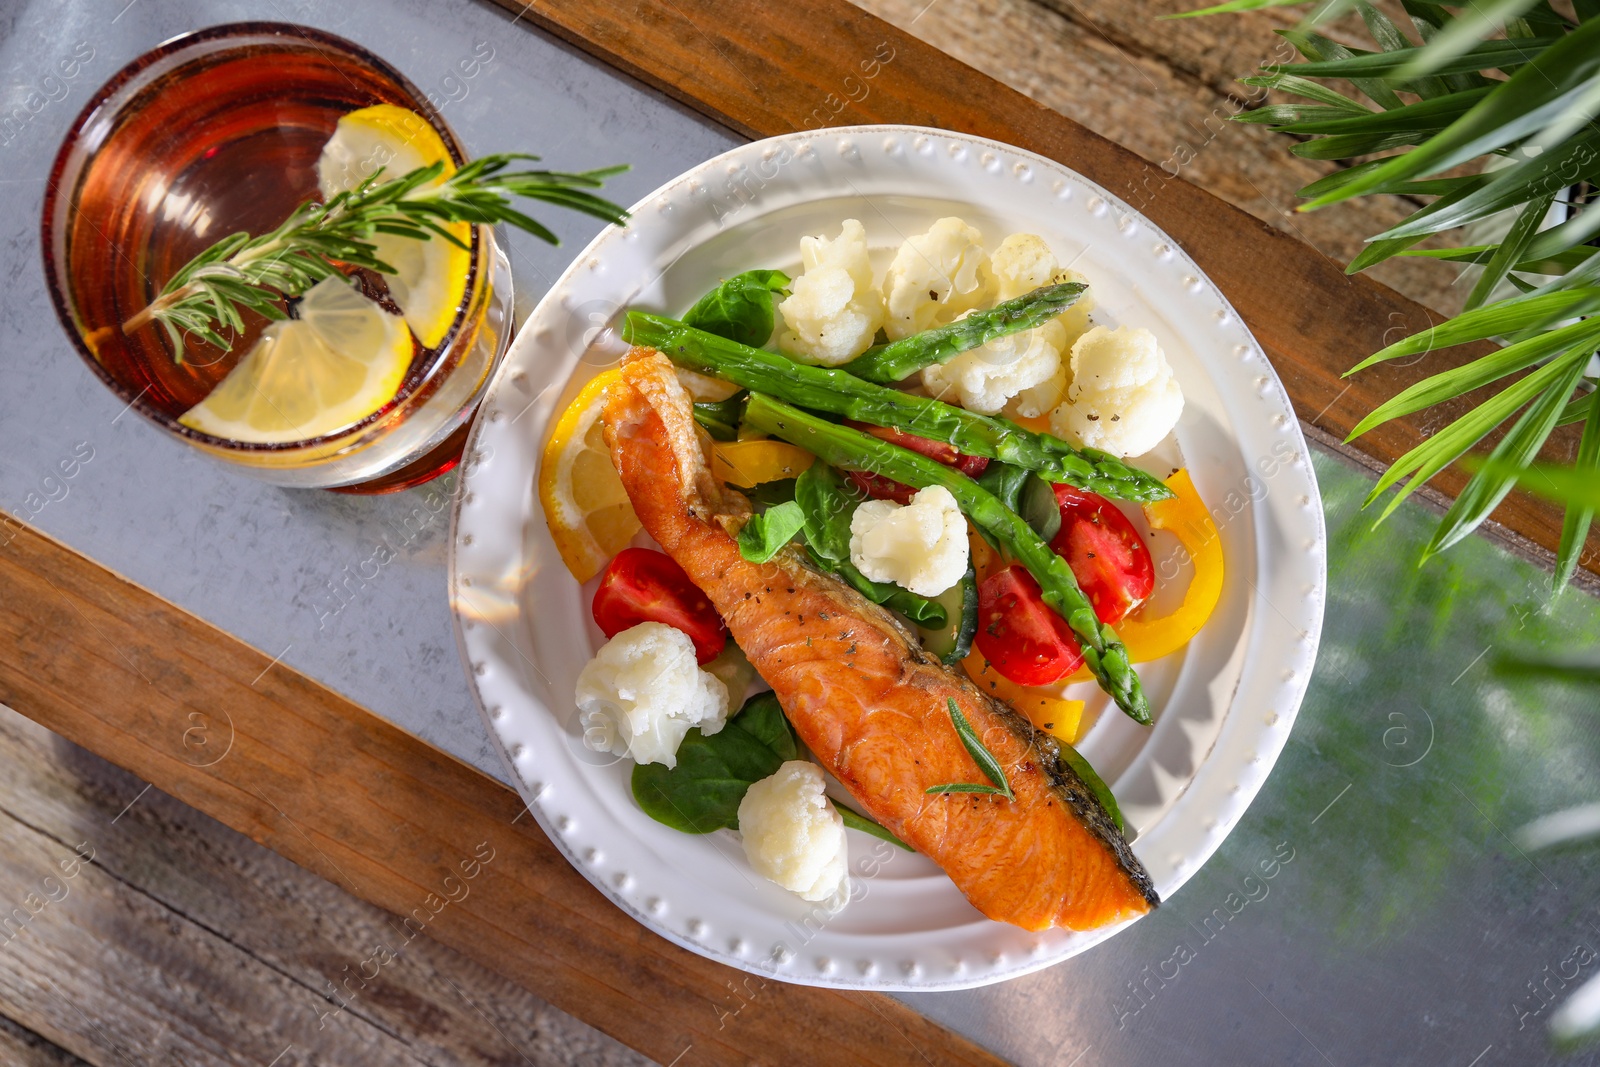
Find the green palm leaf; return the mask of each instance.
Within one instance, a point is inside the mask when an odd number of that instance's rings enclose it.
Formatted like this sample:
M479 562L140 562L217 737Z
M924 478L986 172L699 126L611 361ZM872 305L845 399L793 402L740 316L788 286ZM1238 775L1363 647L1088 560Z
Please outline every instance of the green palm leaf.
M1534 365L1556 353L1587 345L1591 349L1600 339L1600 321L1589 320L1575 325L1566 330L1540 334L1482 357L1467 364L1433 376L1408 388L1378 407L1359 422L1346 439L1351 441L1383 423L1455 398Z
M1600 232L1600 210L1591 209L1580 212L1566 222L1541 233L1530 244L1526 254L1533 259L1547 259L1572 251ZM1591 263L1595 254L1600 249L1578 249L1583 258ZM1568 270L1574 270L1583 264L1578 264Z
M1382 194L1440 196L1454 194L1464 186L1475 187L1483 182L1482 175L1463 175L1454 177L1420 181L1404 181L1386 184L1375 191ZM1338 170L1302 188L1296 195L1309 198L1339 187L1358 178L1361 174L1387 163L1387 159L1375 159Z
M1407 52L1354 53L1348 50L1345 57L1286 65L1265 65L1262 69L1269 72L1292 73L1305 78L1398 78L1419 48ZM1526 63L1529 57L1559 42L1559 36L1515 41L1486 41L1435 69L1434 74L1467 73L1501 68L1506 65Z
M1333 160L1346 159L1387 151L1394 148L1411 146L1427 139L1428 135L1425 131L1367 135L1357 134L1334 135L1303 142L1290 146L1291 153L1302 158L1321 160Z
M1306 122L1320 124L1319 120L1327 120L1353 117L1349 109L1317 104L1278 104L1264 106L1251 111L1244 112L1235 117L1235 121L1245 124L1271 125L1281 132L1308 132L1290 129L1291 126ZM1361 109L1355 112L1356 116L1381 117L1384 113ZM1317 130L1312 132L1334 132Z
M1376 237L1372 241L1422 236L1464 225L1540 196L1552 198L1576 180L1600 177L1600 131L1570 140L1558 150L1546 152L1494 172L1486 183L1443 209L1422 216L1420 212Z
M1241 79L1241 84L1253 87L1275 89L1358 114L1371 113L1369 108L1333 90L1308 79L1285 73L1256 75ZM1241 120L1254 112L1247 112L1237 117Z
M1585 396L1571 401L1558 420L1558 425L1562 426L1584 421L1589 417L1590 413L1596 406L1596 393L1592 392Z
M1319 34L1301 30L1285 30L1278 33L1289 40L1311 64L1353 60L1373 53L1358 53ZM1403 103L1392 88L1379 78L1358 75L1344 75L1359 90L1384 109L1402 107ZM1268 65L1261 69L1268 71L1282 71L1288 68Z
M1577 268L1600 252L1600 248L1588 247L1571 248L1550 256L1536 256L1532 254L1535 250L1531 244L1527 256L1510 269L1515 272L1562 275ZM1442 249L1408 250L1399 254L1406 256L1435 258L1449 262L1472 263L1486 263L1492 258L1499 245L1482 245L1458 248Z
M1543 0L1400 0L1412 25L1403 27L1365 0L1321 0L1300 27L1282 32L1305 61L1265 65L1244 84L1291 94L1300 102L1271 104L1236 118L1305 139L1289 149L1303 158L1352 162L1302 188L1303 211L1370 194L1432 198L1402 222L1372 237L1346 269L1353 274L1399 254L1479 267L1460 315L1372 354L1349 371L1490 338L1503 347L1405 388L1358 422L1349 440L1388 422L1499 384L1495 392L1400 457L1379 479L1364 507L1396 488L1378 518L1381 523L1405 497L1457 460L1476 471L1436 532L1424 556L1442 551L1476 529L1527 471L1551 481L1535 458L1557 425L1585 422L1577 459L1571 468L1549 468L1591 485L1600 481L1600 399L1572 394L1600 340L1600 249L1590 244L1600 233L1600 204L1568 212L1565 220L1544 228L1568 186L1600 182L1600 0L1575 0L1576 24ZM1568 506L1558 558L1557 587L1571 577L1599 504ZM1491 218L1508 222L1498 242L1448 248L1413 248L1430 236ZM1310 29L1345 9L1359 11L1377 51L1350 48ZM1467 453L1498 427L1507 429L1484 465ZM1277 6L1277 1L1235 0L1194 14ZM1375 110L1323 81L1344 78L1376 106ZM1480 166L1491 154L1503 157L1501 166ZM1515 294L1495 300L1509 286Z
M1374 40L1386 52L1394 52L1416 48L1410 39L1383 13L1368 3L1362 2L1359 7L1362 18ZM1446 95L1454 89L1444 78L1428 76L1414 79L1409 87L1425 100Z
M1228 0L1226 2L1209 7L1190 11L1165 14L1157 17L1164 20L1184 19L1221 14L1237 13L1258 10L1265 8L1288 6L1304 2L1304 0Z
M1444 129L1492 91L1485 87L1446 95L1382 112L1374 112L1355 116L1337 113L1337 109L1319 109L1320 114L1290 119L1281 126L1281 132L1296 134L1342 134L1433 133Z
M1408 357L1553 323L1563 319L1600 310L1600 287L1534 296L1512 298L1461 315L1404 339L1366 358L1346 372L1346 377L1381 362Z
M1600 74L1600 19L1586 23L1533 55L1532 59L1447 129L1416 150L1397 157L1340 190L1312 201L1302 209L1311 209L1361 194L1382 183L1444 170L1536 134L1575 103L1587 100L1585 93Z
M1475 463L1463 461L1463 465L1516 477L1524 489L1536 496L1555 502L1578 506L1593 510L1600 510L1600 479L1572 467L1546 463L1531 463L1523 465L1497 460Z
M1521 259L1539 226L1544 220L1555 197L1553 191L1526 204L1490 260L1464 303L1464 309L1469 310L1480 308L1514 265Z
M1396 76L1400 78L1411 79L1429 75L1441 69L1453 59L1469 51L1484 38L1492 36L1512 20L1534 6L1535 0L1467 0L1462 11L1423 48L1414 52Z
M1346 274L1354 274L1395 255L1424 239L1426 234L1383 239L1372 239L1346 268ZM1411 216L1412 220L1430 218L1449 209L1478 190L1489 179L1480 175L1465 181L1450 193L1440 196L1427 206L1420 209Z
M1403 455L1387 469L1363 503L1363 507L1369 506L1403 478L1410 478L1394 495L1379 517L1381 523L1414 491L1463 455L1498 425L1545 390L1576 363L1587 361L1587 353L1573 353L1547 364L1498 393Z
M1554 587L1558 592L1570 582L1582 555L1596 510L1595 503L1568 499L1566 503L1562 532L1558 547ZM1600 406L1593 402L1594 394L1590 394L1588 414L1575 461L1570 472L1579 483L1587 486L1596 496L1600 498Z
M1551 376L1555 379L1523 414L1491 453L1489 458L1524 466L1536 456L1554 428L1557 419L1587 365L1592 346L1581 346L1550 366L1562 369ZM1448 511L1423 552L1424 560L1456 543L1474 531L1493 511L1517 483L1516 476L1481 470L1474 474Z

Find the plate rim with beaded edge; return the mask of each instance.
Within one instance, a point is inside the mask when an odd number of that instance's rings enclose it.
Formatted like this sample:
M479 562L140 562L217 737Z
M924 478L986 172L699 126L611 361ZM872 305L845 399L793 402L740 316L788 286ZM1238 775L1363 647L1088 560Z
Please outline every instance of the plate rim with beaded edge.
M1078 746L1110 781L1127 813L1134 848L1167 903L1243 816L1285 744L1315 661L1326 590L1326 532L1309 450L1282 384L1237 313L1174 240L1109 192L1053 160L982 137L912 126L855 126L805 131L743 145L696 166L639 201L626 225L608 227L577 257L536 306L494 375L469 437L452 513L448 585L458 646L484 723L528 808L568 861L611 901L649 929L693 952L765 978L834 988L916 991L977 987L1040 970L1108 938L1129 923L1088 932L1029 932L983 918L930 861L851 830L851 903L832 915L749 871L733 831L689 836L648 820L630 798L626 760L587 750L571 695L576 674L602 639L589 617L587 599L560 562L541 516L533 484L548 427L582 383L622 351L605 322L628 304L677 314L723 276L760 266L796 270L798 234L836 231L845 216L864 221L877 267L899 239L950 213L975 222L990 248L1007 232L1039 232L1062 262L1090 278L1097 322L1153 328L1186 394L1185 412L1169 445L1189 470L1220 528L1228 577L1214 618L1185 650L1139 669L1158 715L1154 727L1139 727L1119 714L1099 715Z

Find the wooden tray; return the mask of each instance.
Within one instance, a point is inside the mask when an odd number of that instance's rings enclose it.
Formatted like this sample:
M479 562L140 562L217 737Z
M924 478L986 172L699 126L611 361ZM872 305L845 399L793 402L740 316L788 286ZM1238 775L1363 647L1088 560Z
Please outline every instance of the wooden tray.
M694 1051L694 1062L742 1063L796 1048L812 1063L993 1064L992 1056L886 996L769 984L696 957L643 930L591 889L526 818L512 791L236 639L0 513L0 701L377 905L406 917L424 909L427 933L665 1064ZM1304 422L1331 442L1341 438L1361 415L1402 387L1483 349L1443 352L1423 366L1387 366L1344 382L1341 372L1384 343L1431 323L1426 309L1365 278L1350 278L1321 254L1181 179L1168 178L1140 158L842 0L794 0L777 6L682 0L621 4L498 0L520 16L739 132L755 137L828 124L891 122L938 126L991 136L1057 159L1116 192L1160 185L1142 208L1214 277L1269 353ZM1554 548L1561 524L1556 509L1515 494L1495 514L1504 535L1535 551ZM1360 459L1379 466L1423 439L1421 423L1402 419L1362 439ZM1600 574L1600 534L1592 536L1582 566ZM865 63L876 62L870 93L856 101ZM1458 491L1463 479L1452 471L1438 480L1443 492ZM1551 454L1570 455L1575 436L1560 434Z

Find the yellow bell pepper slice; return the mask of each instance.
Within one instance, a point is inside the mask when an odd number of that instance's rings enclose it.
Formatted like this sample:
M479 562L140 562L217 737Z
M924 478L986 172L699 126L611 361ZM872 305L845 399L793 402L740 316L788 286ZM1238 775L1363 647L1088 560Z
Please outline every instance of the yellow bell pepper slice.
M1206 624L1220 600L1225 571L1222 543L1211 515L1194 486L1187 470L1179 470L1166 481L1176 497L1144 506L1145 515L1151 527L1174 534L1191 559L1195 571L1181 605L1169 615L1148 619L1138 612L1123 621L1114 629L1128 648L1133 663L1147 662L1169 655L1186 645Z
M795 477L810 466L816 459L811 453L782 441L763 439L713 443L712 467L715 478L739 488L751 488L762 483Z
M981 690L1006 702L1023 714L1039 729L1069 744L1076 742L1085 705L1084 701L1064 698L1050 690L1021 686L1000 675L980 652L974 649L963 662L967 674Z
M1146 663L1166 656L1184 647L1208 621L1220 599L1225 572L1223 551L1219 535L1210 513L1195 488L1186 469L1179 470L1165 481L1176 497L1143 506L1150 527L1173 532L1189 556L1195 570L1181 605L1169 615L1146 619L1140 611L1127 617L1113 628L1128 650L1131 663ZM1067 681L1085 681L1093 677L1086 668L1080 668Z
M980 584L1005 565L1003 558L988 543L969 522L969 548L970 559L975 571L976 579Z

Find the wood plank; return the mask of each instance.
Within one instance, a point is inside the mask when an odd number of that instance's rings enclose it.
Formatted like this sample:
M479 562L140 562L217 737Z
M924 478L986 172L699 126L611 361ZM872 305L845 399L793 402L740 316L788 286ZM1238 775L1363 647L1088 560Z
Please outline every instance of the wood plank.
M590 887L534 825L511 790L237 640L26 527L15 527L0 564L0 701L381 908L412 919L404 930L425 933L660 1062L734 1064L770 1057L773 1049L803 1049L806 1061L822 1064L998 1064L996 1058L886 996L808 988L751 978L674 946L645 930Z
M31 846L7 849L0 898L15 887L61 897L14 930L31 952L0 951L0 1063L118 1062L103 1033L140 1062L213 1062L215 1027L227 1021L230 1034L274 1034L277 1047L234 1045L234 1055L256 1054L257 1067L283 1052L277 1066L334 1061L352 1049L352 1035L385 1037L384 1047L355 1050L387 1062L474 1067L498 1067L512 1061L542 1067L581 1063L598 1067L639 1067L645 1059L428 937L410 941L343 1012L332 991L381 944L394 941L402 918L375 908L16 713L0 706L0 763L11 770L0 778L0 826L19 831ZM228 1003L235 1019L223 1020L208 1009L198 1026L187 1011L170 1012L165 1000L174 988L206 991L205 1004ZM83 1053L83 1062L34 1034L41 1058L31 1061L7 1043L6 1016L22 1020L14 1029L23 1041L37 1027ZM86 842L93 852L92 893L48 862ZM150 938L126 934L130 916L155 917L160 957L150 958ZM86 942L101 945L87 974L76 951ZM42 991L50 987L82 1011L65 1013Z
M1064 163L1139 206L1154 222L1175 238L1229 297L1272 360L1302 420L1333 438L1343 438L1363 415L1410 383L1489 350L1466 345L1402 366L1390 363L1345 381L1342 372L1386 343L1439 321L1439 315L1366 276L1347 277L1338 263L1308 245L1111 141L844 0L796 0L780 5L748 5L705 0L668 0L607 5L565 0L495 0L503 7L738 132L758 138L821 125L905 122L991 136ZM1387 463L1419 443L1447 417L1464 409L1468 400L1387 424L1360 439L1367 462ZM1493 517L1540 549L1551 551L1559 543L1561 510L1518 492L1507 498ZM1562 459L1576 451L1576 432L1558 431L1546 455ZM1600 575L1600 529L1590 539L1581 565ZM1434 482L1445 493L1459 493L1466 476L1452 467Z
M71 842L57 841L7 814L0 814L0 851L8 858L0 880L0 899L8 901L5 966L0 967L0 1000L35 1032L90 1063L112 1064L132 1058L169 1062L175 1052L190 1051L202 1062L306 1064L292 1049L317 1047L333 1062L392 1063L418 1067L425 1062L411 1054L406 1045L367 1020L350 1019L345 1026L318 1029L320 998L188 919L125 886L99 866L81 861L95 855L94 833ZM116 980L128 973L159 975L161 980L133 986Z
M94 1067L32 1031L26 1029L10 1019L0 1016L0 1062L15 1067Z
M1256 96L1236 81L1264 61L1292 59L1293 49L1273 31L1295 24L1297 14L1281 7L1204 20L1162 21L1160 15L1185 9L1185 0L944 0L930 7L925 0L853 0L863 8L1137 154L1183 174L1183 178L1342 263L1359 253L1366 238L1399 222L1419 206L1415 199L1370 196L1307 215L1293 212L1297 189L1341 168L1336 162L1296 158L1287 151L1294 140L1260 126L1232 122L1229 116L1268 102L1288 102L1286 94ZM1395 258L1377 266L1368 275L1426 306L1448 314L1458 310L1467 290L1457 283L1461 269L1443 262ZM1144 191L1119 193L1138 206Z

